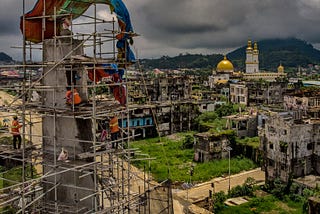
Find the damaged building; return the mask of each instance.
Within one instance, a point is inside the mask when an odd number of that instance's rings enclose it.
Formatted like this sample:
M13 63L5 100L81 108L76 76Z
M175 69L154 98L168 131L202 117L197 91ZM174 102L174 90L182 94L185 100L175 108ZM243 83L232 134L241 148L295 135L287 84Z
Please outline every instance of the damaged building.
M286 112L280 113L270 112L265 122L264 126L259 129L259 134L261 141L260 148L263 153L264 164L263 165L266 175L266 180L273 180L277 178L284 182L288 182L291 177L295 178L311 174L319 174L320 172L319 162L320 148L320 121L316 119L302 119L299 115L294 112Z
M286 91L287 87L287 83L284 81L266 82L268 81L249 81L245 82L231 83L230 86L230 100L232 103L236 103L245 105L250 106L263 105L261 104L268 105L279 105L283 103L284 95Z
M290 111L295 111L305 117L318 118L320 117L319 110L320 112L320 92L318 89L312 88L307 88L302 90L298 90L290 94L285 95L283 105L284 105L284 109Z
M128 99L135 104L130 105L130 109L132 109L129 116L130 120L129 124L133 135L133 133L143 137L154 136L158 133L162 136L178 132L187 131L191 130L194 123L194 119L198 116L200 112L214 111L215 107L225 103L225 101L221 101L221 95L216 94L212 91L202 90L195 95L192 91L192 85L200 85L199 80L183 74L174 74L169 71L165 73L158 70L158 72L151 75L141 74L130 77L130 84L128 88ZM123 128L127 127L127 119L125 118L120 122Z
M229 152L226 148L228 147L230 143L228 139L228 134L227 132L215 133L209 132L205 132L203 133L199 133L194 135L195 139L194 148L194 160L198 162L207 162L213 160L227 158L229 153Z
M227 120L227 128L235 131L236 135L240 138L247 137L253 137L257 136L257 124L258 126L257 114L252 112L249 114L240 114L227 116L225 117Z

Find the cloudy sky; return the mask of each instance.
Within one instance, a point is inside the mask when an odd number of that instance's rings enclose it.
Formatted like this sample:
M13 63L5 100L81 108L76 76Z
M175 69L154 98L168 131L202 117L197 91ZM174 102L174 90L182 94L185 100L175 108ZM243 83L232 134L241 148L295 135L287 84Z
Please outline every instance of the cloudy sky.
M253 40L258 40L269 38L277 38L296 37L307 41L313 44L317 47L320 47L320 28L318 27L320 22L320 0L199 0L123 0L130 12L132 23L135 31L142 36L135 38L134 50L138 55L139 58L157 58L165 55L174 56L180 53L201 53L205 54L220 53L225 53L238 47L245 45L249 37ZM22 37L19 28L19 18L22 13L22 0L0 0L0 52L6 52L15 59L22 58L21 50L16 48L10 48L16 46L21 46ZM99 17L107 19L111 17L108 7L100 4L97 9ZM30 10L37 0L26 0L26 11ZM92 11L92 7L88 12Z

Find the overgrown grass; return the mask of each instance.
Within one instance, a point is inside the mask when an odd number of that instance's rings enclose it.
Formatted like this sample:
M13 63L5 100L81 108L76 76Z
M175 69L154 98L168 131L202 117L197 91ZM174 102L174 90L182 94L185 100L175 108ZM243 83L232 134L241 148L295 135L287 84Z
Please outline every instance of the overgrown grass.
M151 172L154 178L158 181L162 181L169 178L169 173L171 174L170 178L174 178L174 180L183 181L188 177L188 171L190 168L193 157L193 149L182 149L182 141L174 141L167 138L162 138L162 142L159 142L159 138L154 138L133 142L131 145L135 148L139 148L143 154L147 154L151 157L157 159L151 161ZM132 162L140 168L148 167L148 163L145 161L141 161L137 162Z
M221 160L217 160L205 163L198 163L194 169L194 173L193 180L198 181L206 181L215 177L223 176L227 176L228 175L229 167L229 160L227 159L223 159ZM234 157L236 158L231 158L230 163L230 173L232 174L236 174L242 171L248 170L257 167L253 161L249 159L241 157Z
M23 171L21 166L18 166L1 173L0 172L0 176L6 179L7 180L2 180L2 182L0 182L0 189L3 188L8 187L17 183L22 182L22 179ZM25 176L27 180L34 178L36 178L36 171L34 167L32 168L33 172L33 178L31 175L30 166L27 166L25 169Z
M246 137L242 139L239 139L238 137L237 142L238 144L243 145L250 146L255 149L258 149L260 145L260 141L259 137Z
M219 131L225 129L226 123L227 123L227 119L223 118L217 118L212 121L201 122L200 125L202 127L206 127L208 129L214 129L215 131Z
M271 195L257 198L253 198L247 203L237 206L225 208L221 211L217 213L226 214L232 214L237 213L237 214L268 213L292 214L299 214L303 213L302 206L302 202L282 201Z
M1 137L0 140L0 144L3 145L12 145L13 144L12 141L12 137L10 136L11 137L7 136L3 136L5 137Z
M194 150L192 149L182 149L183 145L184 135L179 134L178 140L170 140L166 137L162 138L162 142L159 142L159 138L155 138L136 141L131 143L132 147L137 148L143 153L157 159L150 162L150 169L153 176L157 181L162 181L168 178L177 182L186 182L191 179L194 182L201 182L209 180L212 178L222 176L228 176L229 164L228 159L213 161L205 163L199 163L193 162ZM240 157L232 158L230 164L231 165L230 170L232 174L255 168L256 166L254 162L248 159ZM148 168L148 164L145 160L132 163L141 169ZM190 178L190 170L193 166L193 176Z

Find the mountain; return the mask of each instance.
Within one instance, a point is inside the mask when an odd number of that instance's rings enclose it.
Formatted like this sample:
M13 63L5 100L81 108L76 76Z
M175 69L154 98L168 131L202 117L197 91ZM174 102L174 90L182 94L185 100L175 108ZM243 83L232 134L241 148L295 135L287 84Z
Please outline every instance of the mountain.
M13 62L14 60L8 55L6 53L0 52L0 62Z
M182 54L174 57L164 56L158 59L145 59L141 60L141 65L146 69L152 69L156 68L163 69L168 69L189 68L210 68L210 69L214 67L223 59L223 55L219 54L206 55L198 54L188 54L188 53L184 55Z
M259 41L258 42L260 69L262 70L275 71L281 62L285 68L295 68L299 66L305 67L309 64L320 64L320 51L316 49L310 44L305 41L294 38L288 38L286 39L271 39ZM142 66L146 69L151 69L155 68L164 69L193 68L215 68L218 62L223 59L223 55L219 54L206 55L198 54L181 54L174 57L164 56L158 59L145 59L141 60ZM237 70L244 70L245 64L246 45L227 54L228 59L232 62Z
M305 41L294 38L289 38L287 39L272 39L264 40L257 42L259 51L259 64L261 70L276 70L280 63L285 67L296 67L300 66L305 67L309 64L320 64L320 51L316 49L310 44ZM229 60L237 67L244 70L245 64L245 59L246 49L247 45L237 49L228 54L227 55Z

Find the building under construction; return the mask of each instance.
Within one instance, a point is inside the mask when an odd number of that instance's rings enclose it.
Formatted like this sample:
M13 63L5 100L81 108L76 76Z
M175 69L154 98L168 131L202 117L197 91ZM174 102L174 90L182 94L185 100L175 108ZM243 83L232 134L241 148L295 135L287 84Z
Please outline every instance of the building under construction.
M134 111L129 102L126 71L135 61L134 56L130 48L133 38L138 35L133 32L128 11L121 0L39 0L30 12L23 11L20 25L23 38L23 64L19 66L24 72L20 93L11 101L2 105L3 119L12 118L15 114L20 118L22 142L21 149L4 148L0 154L2 162L7 164L8 171L12 165L21 167L21 180L11 180L2 173L2 180L12 184L2 189L1 207L12 206L17 213L173 213L171 190L169 180L159 184L151 181L148 168L151 158L130 147L130 140L136 136L130 129L130 125L122 125L116 137L111 138L109 127L112 119L116 117L120 121L130 121L130 111ZM110 20L97 18L97 8L106 4L117 17ZM130 164L137 160L146 162L146 172L140 172ZM30 69L41 70L41 75L38 79L31 81ZM42 63L35 63L33 59L35 52L41 53ZM38 124L41 128L40 133L33 129ZM10 134L10 129L3 129L3 134ZM22 1L24 11L27 0ZM86 14L88 7L92 13ZM6 90L13 90L7 86Z

